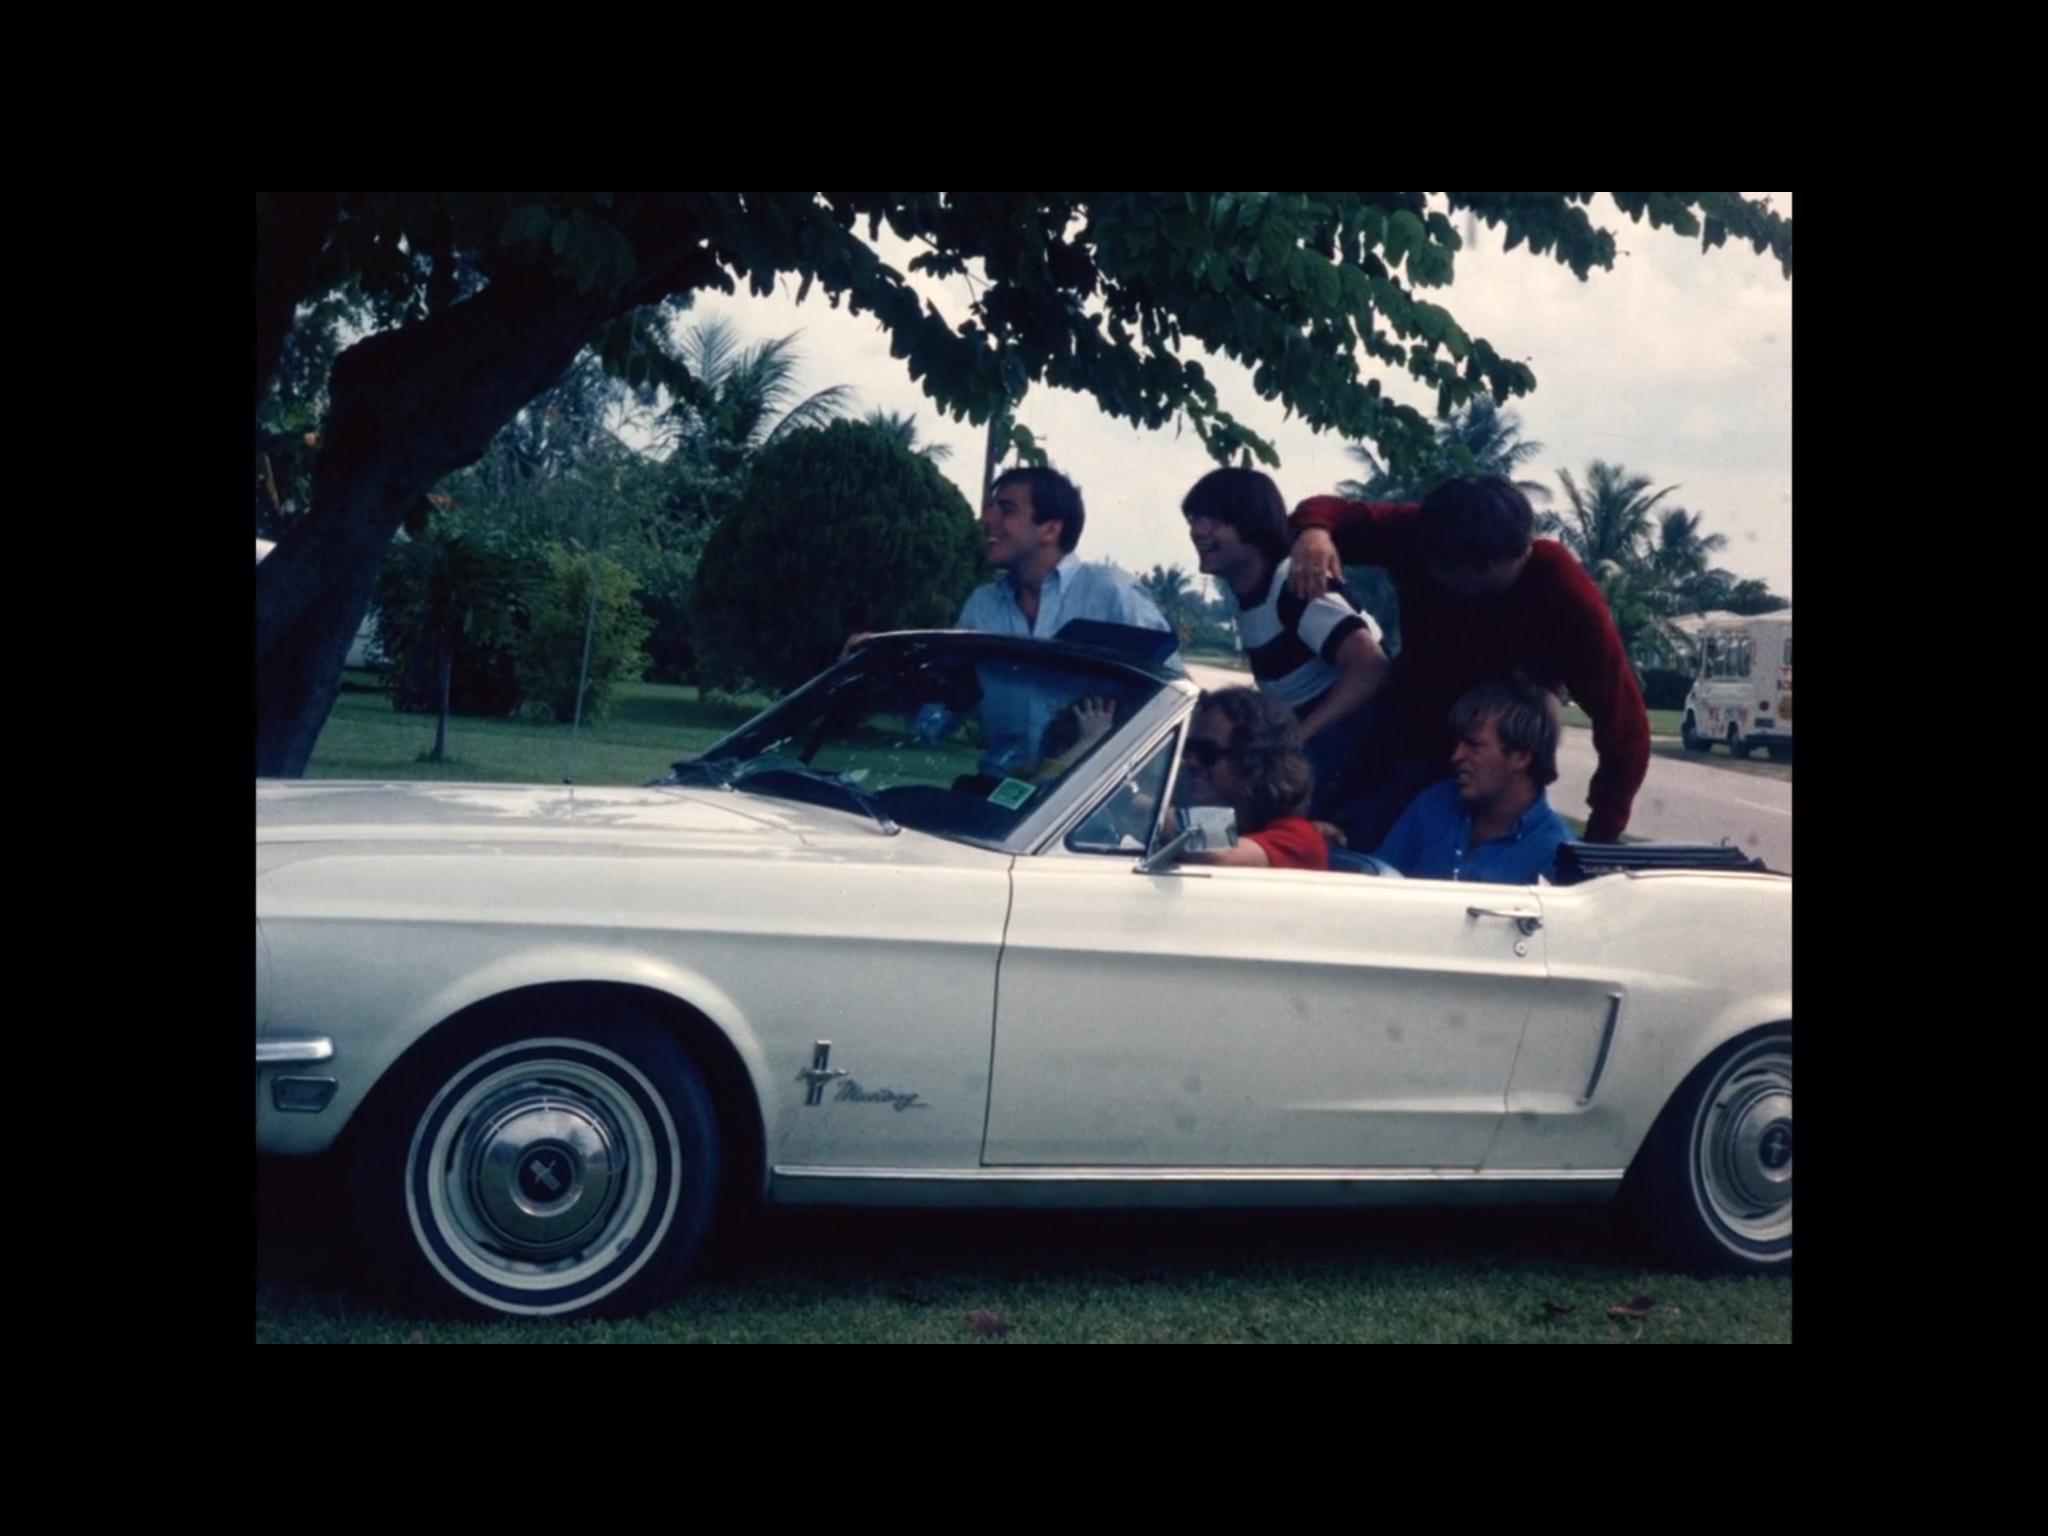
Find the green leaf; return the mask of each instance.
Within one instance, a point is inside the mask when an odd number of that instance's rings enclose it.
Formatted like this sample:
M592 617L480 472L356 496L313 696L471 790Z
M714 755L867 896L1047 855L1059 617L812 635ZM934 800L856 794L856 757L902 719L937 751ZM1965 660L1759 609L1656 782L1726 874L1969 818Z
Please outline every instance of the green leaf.
M1389 263L1394 263L1393 244L1398 239L1401 251L1409 255L1413 275L1412 253L1427 246L1427 234L1422 222L1413 212L1402 210L1393 215L1389 222Z
M1327 261L1319 258L1306 257L1305 262L1310 268L1318 307L1328 312L1334 312L1340 305L1343 294L1342 283L1338 268Z

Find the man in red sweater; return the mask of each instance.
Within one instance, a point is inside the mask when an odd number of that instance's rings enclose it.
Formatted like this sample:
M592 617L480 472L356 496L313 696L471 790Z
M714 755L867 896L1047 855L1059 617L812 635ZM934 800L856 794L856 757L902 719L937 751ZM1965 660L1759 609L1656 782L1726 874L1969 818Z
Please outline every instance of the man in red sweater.
M1419 505L1350 502L1334 497L1313 497L1296 508L1290 581L1305 601L1341 580L1344 562L1384 567L1398 595L1401 645L1381 701L1379 728L1366 747L1358 778L1369 786L1363 798L1334 818L1357 848L1374 848L1413 795L1444 772L1451 744L1447 722L1451 706L1468 688L1520 671L1548 688L1565 690L1591 716L1599 764L1589 789L1588 841L1618 842L1649 763L1649 727L1644 701L1604 596L1571 554L1555 540L1532 540L1533 513L1524 495L1505 477L1457 478L1438 487Z

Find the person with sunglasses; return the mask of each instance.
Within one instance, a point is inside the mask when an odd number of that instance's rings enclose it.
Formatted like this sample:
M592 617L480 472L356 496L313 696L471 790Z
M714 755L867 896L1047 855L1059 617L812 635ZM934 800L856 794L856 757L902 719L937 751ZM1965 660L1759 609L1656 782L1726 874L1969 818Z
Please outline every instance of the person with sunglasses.
M1186 855L1187 862L1316 870L1329 869L1329 847L1321 831L1304 815L1312 795L1314 772L1300 745L1300 731L1292 711L1281 701L1247 686L1207 692L1196 708L1183 752L1180 797L1188 805L1228 805L1236 815L1240 841L1233 847Z

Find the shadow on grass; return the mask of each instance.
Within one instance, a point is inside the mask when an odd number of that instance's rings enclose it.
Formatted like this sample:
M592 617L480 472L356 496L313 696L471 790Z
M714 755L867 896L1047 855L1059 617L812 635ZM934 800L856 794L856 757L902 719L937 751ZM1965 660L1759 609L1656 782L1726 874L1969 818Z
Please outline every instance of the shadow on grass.
M1466 1279L1492 1270L1637 1273L1643 1260L1611 1207L1408 1210L1043 1212L770 1209L723 1227L699 1263L698 1285L781 1292L809 1288L821 1304L907 1283L939 1292L961 1284L1055 1282L1077 1278L1126 1284L1195 1282L1243 1272L1312 1271L1363 1262ZM348 1205L338 1178L319 1166L265 1160L258 1170L256 1278L261 1286L367 1302L350 1233Z

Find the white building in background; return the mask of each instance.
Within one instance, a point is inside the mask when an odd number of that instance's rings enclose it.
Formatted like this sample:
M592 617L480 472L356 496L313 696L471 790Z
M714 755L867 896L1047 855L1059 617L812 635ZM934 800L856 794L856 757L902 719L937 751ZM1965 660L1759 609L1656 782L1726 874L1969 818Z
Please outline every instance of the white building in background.
M381 665L384 659L379 646L374 607L365 617L348 651L344 665L350 668L365 668ZM258 537L255 541L256 547L255 561L259 564L275 547L275 542Z

